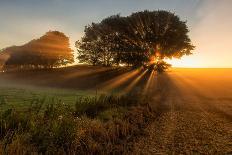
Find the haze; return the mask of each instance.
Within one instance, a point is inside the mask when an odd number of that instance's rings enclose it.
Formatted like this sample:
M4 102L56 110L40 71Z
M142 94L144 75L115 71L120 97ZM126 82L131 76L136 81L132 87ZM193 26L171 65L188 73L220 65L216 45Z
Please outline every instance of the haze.
M121 15L125 16L130 14L133 12L147 9L148 10L155 10L160 9L169 10L179 15L182 20L187 20L187 23L190 30L189 34L196 48L193 55L184 57L179 60L168 60L175 67L211 68L228 68L232 67L232 50L230 37L232 33L229 28L232 26L232 1L228 0L175 0L145 0L141 1L137 0L97 0L87 0L83 1L79 0L42 0L38 1L34 0L23 0L19 1L15 0L0 0L0 18L1 22L0 37L0 49L14 45L20 45L39 37L49 30L55 30L62 31L70 37L71 41L71 47L75 50L74 44L76 40L80 39L83 34L84 26L89 24L92 22L97 22L108 16L120 13Z

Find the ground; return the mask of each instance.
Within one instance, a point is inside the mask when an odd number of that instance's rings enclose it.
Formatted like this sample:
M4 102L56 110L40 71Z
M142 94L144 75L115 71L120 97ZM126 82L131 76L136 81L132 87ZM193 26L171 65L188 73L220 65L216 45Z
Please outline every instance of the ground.
M210 154L232 154L232 73L230 69L177 69L160 77L159 77L163 87L158 89L163 92L161 96L163 102L157 106L160 110L159 115L155 121L148 126L147 130L148 136L141 139L135 144L135 152L139 152L142 154L191 154L195 153ZM158 99L155 97L154 101Z
M104 92L115 91L128 92L134 90L141 91L151 99L156 110L156 117L145 130L147 135L138 138L135 143L134 148L135 154L192 154L196 153L209 154L232 154L232 69L173 69L165 73L158 75L142 69L135 70L125 69L102 68L100 67L95 68L87 66L82 66L65 69L59 69L51 71L42 71L35 73L30 72L18 73L7 73L1 74L1 90L0 95L4 93L3 88L10 88L19 87L25 89L32 86L40 89L45 87L57 90L68 90L78 94L83 91L89 91L93 93L95 91Z

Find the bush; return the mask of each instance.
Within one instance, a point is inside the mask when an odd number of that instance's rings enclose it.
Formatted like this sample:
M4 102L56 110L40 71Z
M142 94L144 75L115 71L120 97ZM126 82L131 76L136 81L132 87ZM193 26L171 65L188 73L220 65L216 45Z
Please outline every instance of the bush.
M139 95L132 94L124 96L103 95L96 97L84 97L77 100L75 108L69 106L61 103L46 105L43 104L44 100L35 100L28 109L24 111L17 111L13 109L7 110L1 114L0 144L1 148L0 151L11 154L26 154L32 152L42 154L120 154L130 152L132 148L134 139L144 133L144 129L153 117L152 109L149 104Z

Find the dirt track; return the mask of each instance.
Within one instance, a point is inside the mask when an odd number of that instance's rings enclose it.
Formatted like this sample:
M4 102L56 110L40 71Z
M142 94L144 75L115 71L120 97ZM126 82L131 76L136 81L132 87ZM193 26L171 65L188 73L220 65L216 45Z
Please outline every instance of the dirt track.
M232 74L231 70L215 70L215 72L211 72L208 70L177 70L160 76L158 80L161 87L157 89L157 82L154 82L153 89L150 89L151 97L154 89L162 92L160 97L153 95L154 104L159 110L157 119L146 129L147 133L147 136L138 141L134 147L135 153L140 154L221 154L232 154Z

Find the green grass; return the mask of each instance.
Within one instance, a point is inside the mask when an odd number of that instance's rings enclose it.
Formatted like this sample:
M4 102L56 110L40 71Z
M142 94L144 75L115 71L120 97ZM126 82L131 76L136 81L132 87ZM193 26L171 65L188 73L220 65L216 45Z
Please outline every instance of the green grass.
M97 93L93 91L81 91L58 89L44 89L26 88L4 87L0 87L0 154L29 154L33 152L36 154L124 154L130 152L133 146L133 141L139 136L144 134L144 130L146 126L152 120L154 111L151 107L147 97L141 94L112 95L108 94L106 95Z
M86 96L92 96L96 95L96 92L75 90L54 89L50 89L26 88L4 87L0 87L0 111L3 111L10 108L14 108L17 109L22 110L29 107L32 103L36 102L39 100L44 100L44 104L48 104L60 102L66 104L71 105L69 106L75 105L76 100L81 97Z
M29 154L32 152L42 154L124 154L131 151L133 144L134 138L142 134L146 126L153 116L152 109L145 97L138 94L129 94L121 96L111 95L84 96L75 98L75 104L72 105L67 102L60 102L60 99L53 97L55 96L50 90L48 95L50 95L54 99L50 102L44 98L40 99L33 98L34 95L39 95L34 97L40 97L44 92L37 91L31 96L32 91L20 92L13 90L14 93L18 94L17 99L14 104L17 104L17 100L28 97L35 102L27 106L22 102L24 109L14 106L17 108L6 108L0 112L0 154ZM60 93L64 96L56 96L60 98L65 97L72 98L63 92L55 92L55 94ZM4 91L12 94L12 90L8 89ZM6 104L11 104L8 100Z

